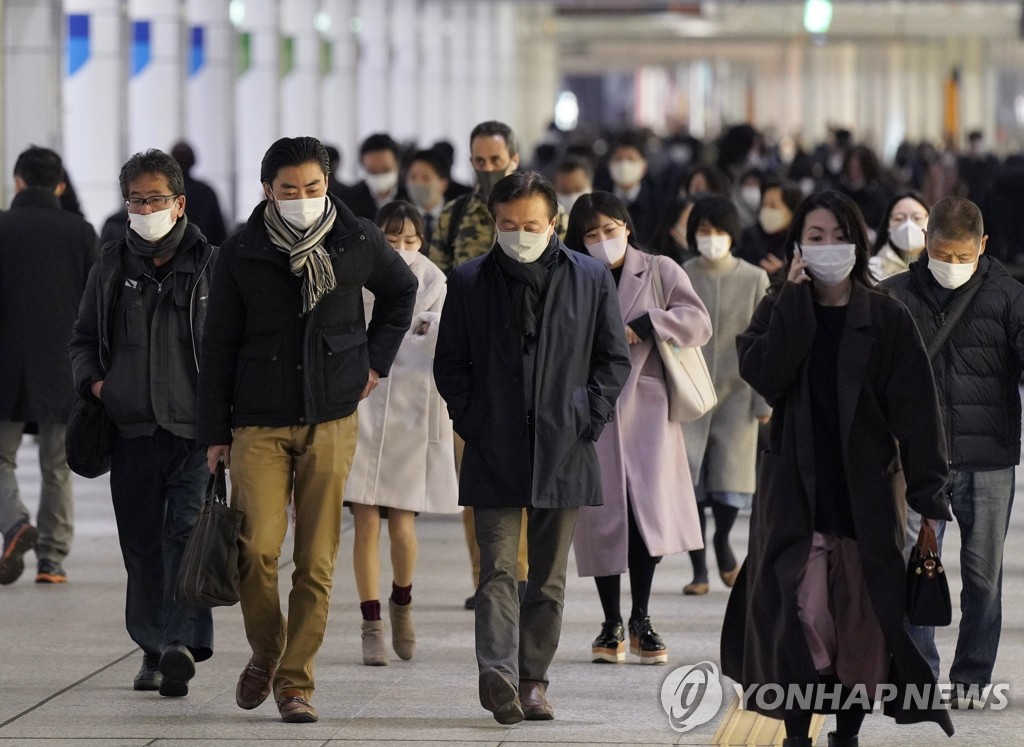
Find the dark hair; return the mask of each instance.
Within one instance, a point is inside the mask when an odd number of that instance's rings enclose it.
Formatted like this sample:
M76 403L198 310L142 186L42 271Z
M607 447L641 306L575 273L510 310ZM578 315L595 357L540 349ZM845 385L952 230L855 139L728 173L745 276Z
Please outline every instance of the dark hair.
M784 248L787 264L792 257L793 248L800 243L803 227L809 213L817 209L825 209L833 214L849 242L855 245L855 263L850 276L852 280L871 290L875 285L868 268L869 247L868 242L868 234L862 213L854 201L844 194L833 190L826 190L806 197L796 211L787 233Z
M637 246L638 237L631 217L624 203L614 194L603 191L597 191L581 196L575 203L570 214L564 242L569 249L587 254L584 242L584 235L598 225L598 215L603 215L624 223L629 232L629 244Z
M550 221L557 215L558 205L554 188L539 172L531 171L517 171L502 178L492 187L488 200L488 211L495 217L495 207L500 204L505 204L537 195L545 199L548 207Z
M177 161L183 172L187 174L195 165L196 159L193 148L186 141L180 141L172 147L170 153L173 159Z
M873 248L875 254L889 242L889 222L893 211L897 203L904 199L909 198L914 200L920 204L930 216L931 206L927 199L919 192L915 190L907 190L898 194L890 201L883 214L881 224L877 227L876 238Z
M984 234L984 225L981 211L975 203L965 198L955 197L948 197L937 202L930 211L927 230L929 238L942 241L980 241Z
M311 162L317 163L326 177L330 172L330 160L326 149L319 139L309 136L304 136L295 138L282 138L273 143L266 152L261 163L260 179L262 183L271 184L281 168L298 166Z
M731 239L733 254L739 249L742 233L742 226L739 214L735 204L730 198L719 195L704 195L695 199L694 204L687 221L687 242L690 247L697 248L696 233L701 223L707 221L715 228L728 233Z
M425 163L435 171L439 178L446 180L450 180L450 176L451 164L446 157L435 149L426 149L415 152L408 160L407 168L416 162L421 162Z
M397 160L399 156L399 147L396 141L387 133L376 133L368 136L361 144L359 150L359 155L360 161L368 153L386 150L390 150Z
M328 155L329 162L332 172L336 171L339 166L340 168L341 154L338 148L332 145L324 145Z
M637 150L640 154L642 158L647 159L647 146L646 141L641 133L634 131L626 131L615 138L609 149L609 156L613 155L616 150L620 148L631 148Z
M143 153L136 153L127 160L122 167L119 176L119 182L123 199L129 196L130 183L143 175L161 176L165 178L172 194L179 195L185 194L184 179L182 170L177 161L168 154L156 149L150 149Z
M588 160L579 157L570 155L565 155L558 163L556 167L556 174L569 174L582 169L589 183L593 181L593 168Z
M64 171L61 158L54 150L32 145L18 156L15 164L13 174L22 179L28 188L39 188L53 191L64 179Z
M379 209L374 219L375 223L385 234L389 233L396 234L400 233L406 221L411 222L417 235L423 244L426 244L423 219L415 206L403 200L395 200L384 205Z
M795 213L797 209L804 199L805 195L799 185L791 181L784 181L775 177L771 177L766 179L762 185L762 201L766 192L770 189L779 189L782 200L791 213Z
M841 171L845 177L848 173L850 162L856 158L859 162L860 168L866 184L870 185L881 181L883 176L882 169L876 154L870 147L861 144L851 147L846 153Z
M671 200L666 209L660 211L660 220L653 236L649 249L654 253L672 257L677 263L682 264L689 255L682 255L671 233L685 209L694 201L687 196L677 196Z
M731 181L726 173L719 169L713 166L701 165L691 170L687 176L685 182L685 187L688 193L690 184L695 176L702 175L705 179L708 185L708 194L714 194L728 197L731 189Z
M454 162L454 146L449 140L438 140L432 145L430 149L435 151L442 155L447 160L449 169L450 169Z
M508 125L501 122L492 120L483 122L475 126L471 132L470 137L470 147L477 137L492 137L496 136L504 139L510 157L516 156L518 152L518 144L515 136L512 130Z

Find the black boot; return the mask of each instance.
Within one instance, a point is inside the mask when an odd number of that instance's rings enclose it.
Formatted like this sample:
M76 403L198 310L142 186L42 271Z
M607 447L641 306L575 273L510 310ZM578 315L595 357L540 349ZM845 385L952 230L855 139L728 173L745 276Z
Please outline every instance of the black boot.
M830 732L828 735L828 747L858 747L859 741L858 736L839 736L834 732Z
M812 747L812 740L808 737L786 737L783 742L783 747Z
M605 621L602 625L599 635L592 643L592 662L619 663L625 661L624 627L621 620L615 621Z
M633 619L629 620L630 648L632 654L639 656L642 664L662 664L667 663L667 647L654 629L649 616L641 619Z

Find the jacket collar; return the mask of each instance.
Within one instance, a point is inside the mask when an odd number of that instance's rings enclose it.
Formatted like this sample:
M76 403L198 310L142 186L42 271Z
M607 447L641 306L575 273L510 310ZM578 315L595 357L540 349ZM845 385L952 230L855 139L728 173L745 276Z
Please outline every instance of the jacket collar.
M53 191L41 188L27 188L16 194L11 203L11 209L26 207L45 207L60 210L62 209L59 199Z
M287 264L287 256L276 248L271 242L265 226L264 213L269 206L269 201L265 199L254 208L242 231L238 248L247 255ZM359 220L345 204L329 193L326 197L333 203L337 211L334 226L325 239L325 246L329 252L339 240L362 230Z
M623 319L633 318L633 308L644 286L642 277L652 264L642 253L631 246L627 246L626 252L617 294L622 313Z
M935 294L938 285L928 267L928 255L925 250L910 266L911 281L915 286L920 296L937 312L942 310ZM969 289L984 282L991 276L997 274L1000 270L1005 271L1002 265L985 254L979 257L978 268L967 283L952 291L951 301Z

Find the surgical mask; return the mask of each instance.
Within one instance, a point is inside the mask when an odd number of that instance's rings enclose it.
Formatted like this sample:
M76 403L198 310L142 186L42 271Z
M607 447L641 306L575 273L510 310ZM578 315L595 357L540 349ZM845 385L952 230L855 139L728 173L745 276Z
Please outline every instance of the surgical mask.
M977 267L977 262L972 264L954 263L948 263L928 257L928 267L936 281L944 288L952 290L961 287L972 277Z
M644 174L644 162L626 158L610 162L609 167L610 176L616 185L620 187L631 187L637 184L642 178Z
M365 180L371 192L376 195L381 195L390 193L398 183L398 170L392 170L377 174L366 174Z
M531 263L538 260L550 243L550 233L546 229L544 233L533 233L525 231L499 231L497 233L497 242L506 255L522 263Z
M566 194L560 193L556 195L557 202L567 214L571 213L573 207L577 200L587 192L576 192Z
M925 243L925 237L923 229L911 220L907 219L894 229L891 230L889 238L894 247L905 252L919 252L924 249Z
M410 266L415 261L416 257L420 255L419 249L412 250L402 249L398 249L397 251L405 262Z
M305 231L317 223L325 211L326 203L326 197L315 197L290 200L273 200L282 218L299 230Z
M756 211L760 205L761 197L761 191L759 187L755 186L745 186L740 188L739 195L740 199L747 208L752 211Z
M813 279L823 285L828 286L834 286L839 284L849 276L856 262L856 252L854 244L838 244L834 245L815 245L800 247L803 261L807 264Z
M787 211L781 208L762 207L758 214L758 220L763 230L768 234L776 234L788 227L790 221L790 217Z
M715 234L713 235L701 235L696 237L697 249L702 256L711 261L716 261L728 255L731 247L731 236L723 234Z
M477 180L483 200L487 200L494 185L508 174L505 170L485 171L475 170Z
M161 211L144 214L129 213L130 228L147 242L155 242L165 237L172 229L176 221L172 217L172 207Z
M439 195L433 184L427 183L410 183L406 182L406 190L411 201L418 207L425 209L434 204L438 201Z
M593 243L595 244L586 245L586 250L591 256L609 266L615 265L622 260L625 254L628 242L626 233L624 230L621 235Z

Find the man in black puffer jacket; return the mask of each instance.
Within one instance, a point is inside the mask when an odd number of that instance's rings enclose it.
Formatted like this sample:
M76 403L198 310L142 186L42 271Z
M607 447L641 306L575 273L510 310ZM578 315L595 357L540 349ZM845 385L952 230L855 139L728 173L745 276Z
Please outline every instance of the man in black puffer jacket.
M1019 462L1021 442L1021 402L1018 388L1024 360L1024 287L1014 280L999 261L984 255L986 240L981 213L975 204L963 198L948 198L934 205L928 220L926 251L906 272L889 279L882 285L908 306L929 349L943 416L950 464L948 491L961 536L962 618L949 680L956 686L954 706L966 707L990 683L1001 631L1001 595L1003 548L1014 493L1015 467ZM912 628L912 635L938 677L939 661L932 628ZM921 518L912 512L908 519L908 548L916 540ZM944 526L938 526L940 544Z

